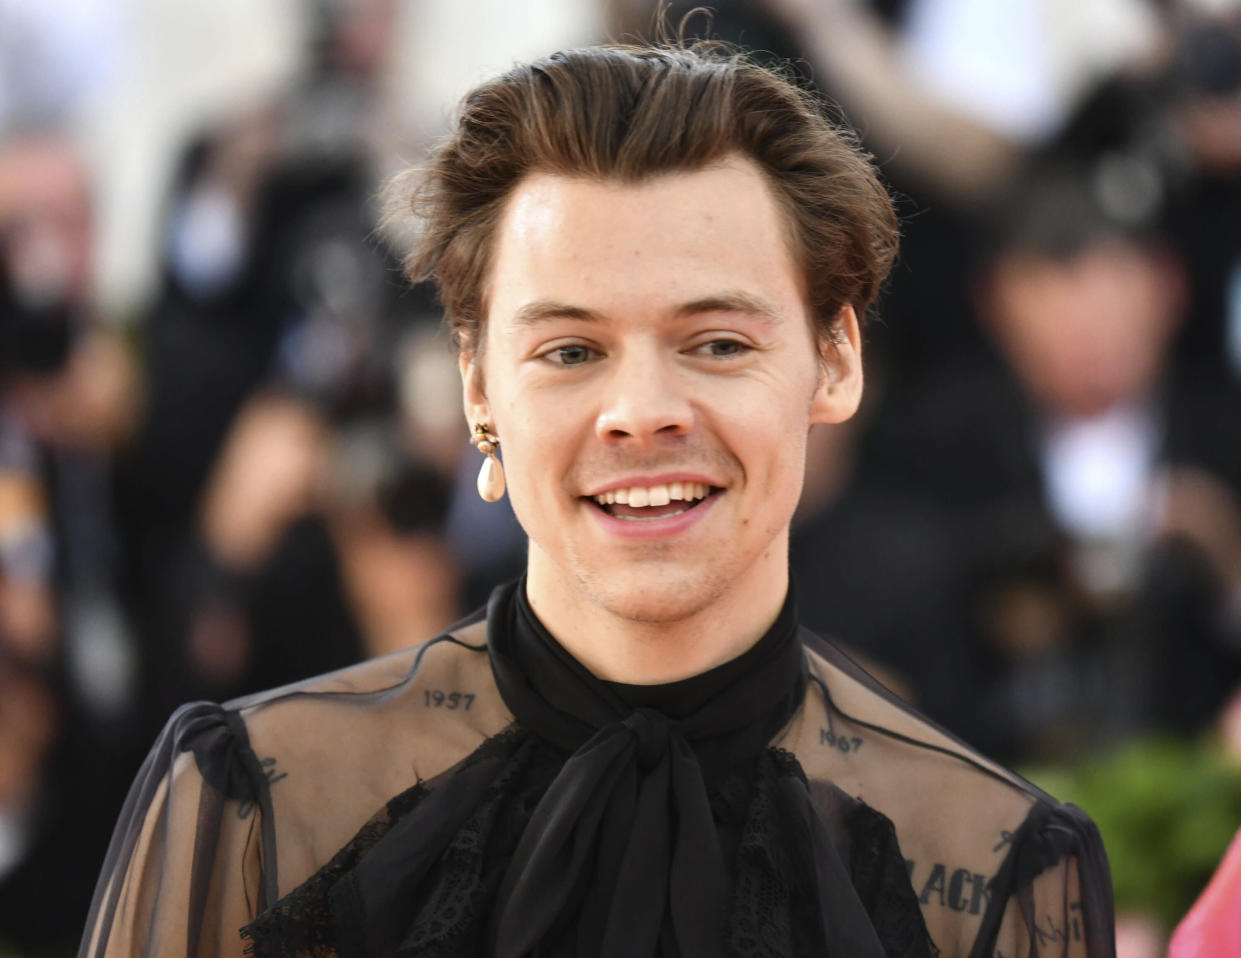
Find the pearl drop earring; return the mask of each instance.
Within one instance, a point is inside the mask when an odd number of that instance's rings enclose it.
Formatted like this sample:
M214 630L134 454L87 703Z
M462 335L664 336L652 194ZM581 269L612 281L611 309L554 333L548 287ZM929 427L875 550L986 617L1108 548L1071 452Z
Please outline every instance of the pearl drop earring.
M499 441L498 437L490 433L486 424L480 422L474 424L473 431L470 441L486 458L478 475L477 486L480 497L486 502L495 502L504 496L506 483L502 464L495 454Z

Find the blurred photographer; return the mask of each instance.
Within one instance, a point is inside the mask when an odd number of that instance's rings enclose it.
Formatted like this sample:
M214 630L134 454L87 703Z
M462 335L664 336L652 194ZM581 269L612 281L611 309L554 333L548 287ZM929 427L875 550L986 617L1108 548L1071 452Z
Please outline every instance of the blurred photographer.
M38 131L0 140L0 903L0 935L29 950L54 946L65 933L63 914L89 896L90 875L79 864L93 860L104 834L89 811L69 807L68 797L88 786L103 820L119 801L123 783L113 771L131 736L138 661L125 601L125 567L122 535L114 498L114 457L129 435L138 402L133 368L126 345L94 315L91 302L93 225L91 195L86 171L74 147L57 133ZM52 875L65 894L53 903L37 896Z

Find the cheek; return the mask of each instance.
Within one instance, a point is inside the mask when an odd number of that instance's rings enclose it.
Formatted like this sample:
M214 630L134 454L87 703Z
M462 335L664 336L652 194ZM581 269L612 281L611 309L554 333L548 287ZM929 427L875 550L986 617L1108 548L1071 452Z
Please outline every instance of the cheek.
M791 515L801 495L805 477L806 447L805 441L799 441L797 437L786 431L789 437L782 449L782 455L773 472L771 483L771 495L782 504L782 511L786 513L785 520Z
M524 431L510 428L507 436L502 442L502 460L506 476L509 498L516 510L530 499L541 486L540 477L537 471L541 463L546 467L547 462L538 455L537 440Z
M804 474L809 424L805 389L778 393L779 401L774 401L770 394L739 405L732 419L739 445L739 458L757 487L774 502L797 498L800 494Z
M547 500L549 484L543 475L547 471L545 462L541 471L538 457L531 458L515 440L514 448L502 456L506 481L506 497L510 508L525 534L536 541L546 541L548 532L558 527L559 523L549 517L551 508Z
M510 503L523 527L529 528L531 523L537 524L548 507L545 503L560 494L570 465L571 444L562 413L525 401L500 407L497 418L501 424L501 454L506 476Z

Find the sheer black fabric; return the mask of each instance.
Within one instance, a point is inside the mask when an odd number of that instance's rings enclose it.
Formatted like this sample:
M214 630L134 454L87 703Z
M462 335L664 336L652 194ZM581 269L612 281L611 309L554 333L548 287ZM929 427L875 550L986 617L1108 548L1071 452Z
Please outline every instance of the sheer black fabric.
M487 610L420 648L227 706L192 706L175 715L136 782L101 877L81 954L294 955L754 955L917 956L1111 955L1112 911L1106 860L1090 820L971 752L898 702L832 647L797 627L791 601L769 633L740 658L684 682L641 688L598 681L542 629L517 585L498 590Z

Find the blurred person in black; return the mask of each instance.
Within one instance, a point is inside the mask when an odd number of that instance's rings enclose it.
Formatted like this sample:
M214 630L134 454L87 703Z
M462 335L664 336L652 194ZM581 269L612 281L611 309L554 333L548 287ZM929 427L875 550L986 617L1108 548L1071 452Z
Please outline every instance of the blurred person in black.
M972 582L971 615L989 665L984 671L986 709L974 738L1014 759L1065 758L1150 728L1195 729L1210 719L1241 667L1241 621L1235 612L1241 585L1241 449L1231 437L1239 406L1236 390L1216 373L1174 365L1172 342L1185 316L1185 274L1174 248L1158 230L1162 196L1151 181L1100 155L1047 159L1013 190L994 226L992 254L980 270L977 298L982 326L996 346L993 358L945 363L889 425L880 444L889 471L936 493L962 524Z
M269 389L247 400L235 422L207 483L199 516L176 571L175 592L168 603L168 636L174 640L178 671L160 675L161 705L170 708L193 696L231 697L289 681L304 672L334 668L406 646L418 629L439 629L459 615L457 571L443 541L443 522L448 509L448 484L419 441L415 423L376 414L364 419L334 420L298 396Z
M33 954L65 948L74 935L63 919L89 897L89 861L104 848L108 813L123 797L125 771L138 757L133 750L142 737L134 712L138 668L124 567L124 535L115 510L115 460L131 432L137 404L136 378L126 344L96 316L91 300L92 200L87 173L75 148L55 130L13 133L0 143L0 703L0 846L0 937ZM95 798L85 806L73 800L86 790ZM42 889L60 888L56 903Z
M140 458L161 461L158 482L148 492L148 508L174 524L186 522L239 406L260 386L276 381L308 399L340 408L384 401L391 381L389 357L403 321L418 313L419 301L402 295L389 259L372 235L376 224L374 193L401 126L383 112L378 79L387 54L393 5L389 0L324 0L307 5L307 62L292 88L239 107L197 134L186 149L166 207L162 289L149 317L148 371L151 399L139 446Z
M63 710L57 613L51 570L49 518L43 485L28 459L26 444L12 430L0 430L0 950L13 945L31 949L45 943L51 929L38 918L31 922L25 912L31 904L20 891L27 876L38 871L35 857L47 843L49 820L44 811L50 761L60 730Z
M203 696L226 698L349 664L393 641L375 608L391 605L398 590L380 588L424 546L436 557L420 580L444 586L424 595L424 613L444 625L456 613L454 565L441 554L439 528L452 469L395 412L402 379L395 360L431 308L425 298L401 288L395 262L376 237L375 188L402 128L385 110L379 83L388 52L394 6L389 0L326 1L308 5L308 65L293 87L260 104L247 106L200 134L187 150L168 208L163 291L149 314L146 365L150 398L132 463L132 513L139 518L140 574L152 675L149 719L158 724L182 701Z

